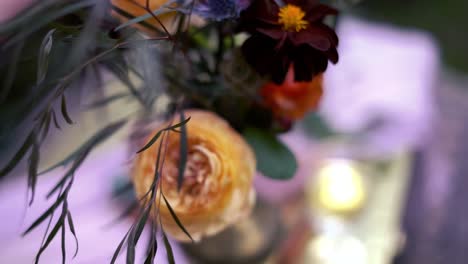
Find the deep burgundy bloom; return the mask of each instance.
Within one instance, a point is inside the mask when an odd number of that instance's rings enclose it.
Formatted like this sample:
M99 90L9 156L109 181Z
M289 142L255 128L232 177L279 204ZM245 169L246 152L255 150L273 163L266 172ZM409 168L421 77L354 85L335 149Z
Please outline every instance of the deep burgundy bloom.
M338 44L338 38L334 30L323 23L323 19L328 15L336 15L337 11L329 6L321 4L316 0L283 0L285 5L280 7L274 0L254 0L250 7L241 14L240 30L250 33L251 37L246 40L242 47L243 54L248 62L262 75L268 74L275 83L281 84L284 80L291 63L294 65L294 75L295 81L311 81L314 75L325 71L329 60L334 63L338 63L338 54L336 48Z

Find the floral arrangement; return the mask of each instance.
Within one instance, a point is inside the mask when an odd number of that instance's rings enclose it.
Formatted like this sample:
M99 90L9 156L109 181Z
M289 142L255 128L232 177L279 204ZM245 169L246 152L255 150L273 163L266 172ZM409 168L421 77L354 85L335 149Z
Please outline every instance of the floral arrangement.
M16 148L12 158L0 171L2 177L8 174L24 159L28 159L28 181L30 204L34 199L38 176L59 167L67 168L61 178L48 194L46 198L57 197L50 207L26 230L26 234L49 219L49 225L35 262L60 231L64 240L66 227L75 235L72 217L67 202L67 196L73 184L75 172L93 149L127 124L131 123L140 149L133 158L132 181L140 202L139 216L116 250L111 262L115 261L126 242L128 263L134 263L136 245L148 222L154 239L158 229L162 234L170 262L174 260L167 234L180 241L196 241L216 233L248 216L256 199L252 183L256 171L277 180L286 180L293 176L297 165L294 156L276 136L291 129L294 122L317 108L323 91L322 82L328 63L338 63L338 38L330 24L337 13L336 9L315 0L123 0L102 1L80 0L44 0L38 2L10 21L0 26L0 69L4 84L0 96L2 108L9 111L8 117L3 117L3 135L24 136L24 141L18 146L9 144L9 149ZM50 168L41 171L40 158L44 151L41 147L47 137L52 124L60 130L60 113L65 123L74 124L67 101L74 91L89 93L80 82L91 79L96 90L103 86L102 76L113 75L128 88L128 92L99 100L88 107L96 108L130 96L142 106L137 113L107 125L66 158ZM156 240L151 239L145 263L152 263L157 249ZM60 218L52 224L53 214L61 209ZM156 120L157 125L147 125L146 119ZM133 78L141 82L137 87Z

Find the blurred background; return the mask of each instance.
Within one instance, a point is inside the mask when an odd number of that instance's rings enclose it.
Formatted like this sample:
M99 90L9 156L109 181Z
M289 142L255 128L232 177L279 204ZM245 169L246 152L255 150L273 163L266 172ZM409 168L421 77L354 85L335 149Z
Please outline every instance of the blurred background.
M294 179L288 182L276 182L258 175L256 182L260 204L251 218L215 238L196 246L184 245L175 248L177 263L226 263L227 258L236 263L413 264L468 263L468 165L465 160L468 156L468 34L468 1L460 0L439 1L433 0L341 0L332 2L343 9L342 15L336 23L340 41L340 63L329 68L325 77L325 94L318 112L310 115L282 138L298 157L299 169ZM98 149L84 165L69 199L80 243L80 253L71 263L107 263L133 219L125 219L110 228L106 225L121 214L128 202L125 198L114 198L113 193L128 178L128 128ZM39 229L22 239L20 234L45 208L46 202L41 200L26 211L26 177L20 169L0 183L0 263L32 263L44 230ZM136 106L124 100L107 108L83 112L77 99L70 112L77 124L55 133L48 143L49 154L41 162L52 164L68 153L99 129L103 119L116 120L134 110ZM31 1L2 1L0 5L0 21L5 21ZM53 243L43 256L43 263L59 263L61 245ZM52 185L60 173L51 173L40 179L38 190L39 196ZM125 88L115 80L108 79L104 91L108 95L117 94ZM2 138L2 160L8 159L8 141L13 138ZM164 250L158 252L158 264L165 261ZM8 116L7 108L2 108L1 116Z

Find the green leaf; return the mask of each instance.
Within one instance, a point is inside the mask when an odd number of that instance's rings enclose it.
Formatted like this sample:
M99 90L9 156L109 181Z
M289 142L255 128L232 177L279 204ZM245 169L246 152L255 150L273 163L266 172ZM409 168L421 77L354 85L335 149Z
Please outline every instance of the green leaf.
M45 116L44 123L42 125L42 134L40 138L40 142L43 142L47 136L50 128L51 118L52 120L52 114L49 112L47 112Z
M143 214L140 218L140 219L136 227L135 235L134 240L135 244L137 243L142 233L148 219L149 213L151 211L151 207L149 207Z
M124 119L110 124L104 128L97 132L77 149L61 161L55 164L43 171L38 174L41 175L51 171L59 167L64 166L73 161L78 157L80 157L83 153L92 151L90 150L95 147L104 141L115 133L124 126L127 120Z
M171 215L179 227L192 241L193 243L193 239L189 233L185 228L177 216L169 203L166 198L164 194L162 192L162 196L168 209L169 209Z
M79 245L75 229L72 217L70 210L68 210L67 217L69 228L71 233L73 234L76 246L75 252L73 256L74 259L78 253L79 249Z
M0 92L0 104L1 102L2 104L9 94L11 89L12 88L17 75L18 66L20 61L25 42L23 41L22 41L16 45L13 49L12 53L12 57L10 61L9 62L9 66L7 72L6 70L6 75L4 78Z
M54 238L62 226L61 225L60 220L59 220L54 227L47 238L46 242L44 244L40 249L35 258L35 264L38 264L39 262L40 257L45 250Z
M51 110L52 120L53 118L54 125L57 129L61 130L61 128L58 122L56 114L54 110Z
M186 125L184 125L180 127L180 160L178 174L177 183L178 190L179 192L183 183L187 160L188 152L188 147L187 130ZM180 111L180 120L185 120L184 114L184 110Z
M33 144L35 135L33 130L28 136L23 144L6 166L0 170L0 178L7 175L10 171L14 169L16 166L22 159L26 153Z
M154 259L156 255L158 245L156 237L156 234L157 230L155 229L154 222L152 222L150 232L151 232L149 237L147 251L147 256L145 260L144 264L152 264L154 263Z
M153 137L143 148L136 152L139 153L140 153L151 147L157 140L160 136L161 136L162 132L172 130L176 128L178 128L184 125L189 121L191 117L188 117L188 118L181 122L175 125L167 127L157 132Z
M33 143L31 152L29 160L28 177L28 187L30 188L31 192L31 198L29 204L30 205L32 205L35 196L35 192L37 181L38 172L39 160L40 156L39 147L36 141L37 140L34 136L34 143Z
M34 19L34 23L31 23L23 26L21 31L8 40L4 45L4 48L7 48L11 46L16 44L18 41L22 40L30 35L35 32L44 27L51 22L57 19L85 8L90 7L96 4L94 0L84 0L86 1L81 1L69 4L58 10L51 11L50 13L37 15ZM0 34L3 30L0 27Z
M103 23L104 16L108 13L110 5L109 1L95 1L94 6L86 11L87 15L84 25L79 31L79 35L73 42L72 46L67 54L65 62L63 65L64 68L72 68L78 63L82 62L85 57L89 54L90 47L94 47L98 44L97 42L98 34L103 31L99 25Z
M55 4L56 0L41 0L41 4L33 5L21 12L16 16L12 18L6 23L2 23L0 26L0 34L3 35L9 32L17 30L22 26L23 26L28 22L36 15L41 12L45 10L50 9L53 4Z
M63 192L52 205L51 207L50 207L38 218L23 232L22 236L24 236L43 222L47 217L51 215L60 204L66 197L66 192Z
M47 224L46 229L43 236L41 243L41 245L44 244L45 241L48 233L49 233L50 228L54 217L55 211L53 211L50 216L49 219L48 223Z
M67 108L66 99L64 94L62 94L61 104L61 108L62 114L67 123L71 125L73 122L68 113Z
M287 180L293 177L297 168L297 163L294 154L272 133L254 128L248 128L243 133L245 138L254 150L257 161L257 168L261 173L270 178L277 180Z
M151 207L148 207L150 208L144 210L142 215L139 217L138 222L135 226L134 225L127 241L127 264L133 264L135 260L135 248L142 233L147 221Z
M104 67L108 70L123 83L128 90L129 90L133 97L135 97L138 101L138 102L144 106L146 106L146 103L141 93L129 78L128 66L124 59L118 60L120 59L112 59L114 60L104 61L103 62Z
M71 184L73 180L73 176L76 171L84 161L90 152L92 150L87 150L78 157L74 162L70 169L66 172L62 178L49 192L46 196L47 200L48 199L64 185L68 179L70 179L69 184L70 185Z
M164 231L162 232L163 236L163 240L165 245L167 257L168 262L171 264L175 264L174 256L172 248Z
M45 242L41 247L35 258L35 264L38 264L39 262L40 257L42 254L47 248L54 238L58 232L60 228L64 228L64 223L68 210L68 206L66 200L65 200L63 204L62 214L61 215L56 224L50 233ZM64 192L65 195L68 192Z
M336 133L330 128L326 122L321 116L316 113L309 113L301 122L302 126L306 133L308 135L314 138L321 139L323 139L328 138L332 136L336 136Z
M130 231L132 230L129 230L125 235L119 244L114 253L110 263L113 264L114 264L124 244L124 243L128 236Z
M127 240L127 258L126 263L129 264L134 264L135 260L135 246L134 240L132 235L133 231L132 232L128 239Z
M61 235L61 243L62 259L62 264L65 264L66 260L66 241L65 226L63 225L61 229L62 230Z
M39 50L38 60L37 75L37 79L36 84L38 85L44 80L47 73L49 62L49 56L52 49L53 41L53 34L55 33L56 29L51 29L46 35L43 39L41 46Z

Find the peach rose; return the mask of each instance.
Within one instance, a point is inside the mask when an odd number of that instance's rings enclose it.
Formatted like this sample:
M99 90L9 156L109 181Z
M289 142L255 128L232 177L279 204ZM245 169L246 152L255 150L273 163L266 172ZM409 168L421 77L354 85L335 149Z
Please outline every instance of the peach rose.
M320 74L314 77L312 81L308 82L294 82L294 71L292 65L287 74L285 81L280 85L270 82L266 83L261 89L261 95L266 105L278 116L291 119L298 119L304 117L306 113L317 108L323 93L322 85L323 81L323 74Z
M248 216L254 204L256 195L253 186L253 179L256 169L256 161L252 149L238 133L224 120L213 113L200 110L187 110L184 115L191 118L187 125L188 154L183 183L179 193L177 189L178 166L180 158L180 133L169 132L167 147L160 185L166 198L179 219L195 241L199 240L203 237L213 235L221 231L228 226ZM153 180L157 153L160 138L151 147L138 155L134 163L133 180L137 196L141 198L151 187ZM189 240L174 220L169 210L161 198L160 209L160 217L165 231L177 239L183 241ZM165 124L155 130L157 131L169 125Z

